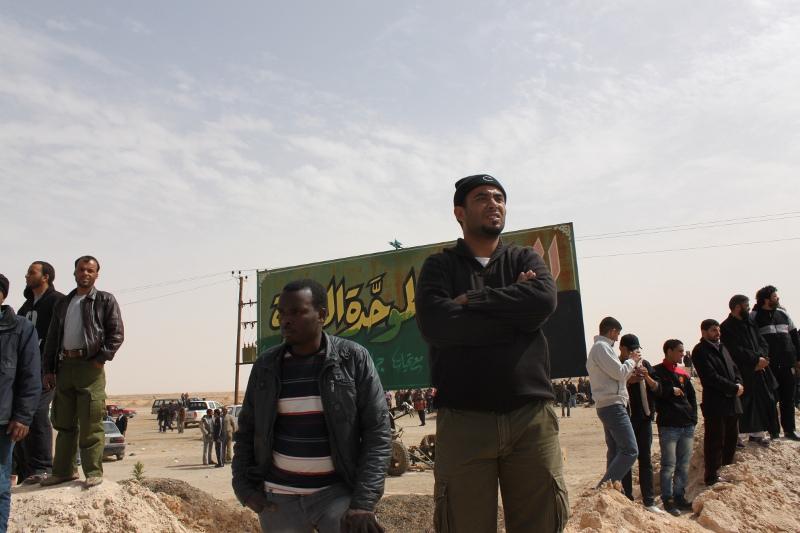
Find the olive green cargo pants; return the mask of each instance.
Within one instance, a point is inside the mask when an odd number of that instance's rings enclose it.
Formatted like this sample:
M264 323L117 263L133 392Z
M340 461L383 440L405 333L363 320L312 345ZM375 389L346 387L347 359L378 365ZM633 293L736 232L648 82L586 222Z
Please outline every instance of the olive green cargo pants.
M102 461L105 442L105 435L102 421L105 413L106 387L104 368L97 368L87 361L79 359L65 359L60 362L57 374L55 394L52 409L52 425L58 431L53 462L53 476L70 477L76 469L76 448L79 444L82 469L86 477L103 477Z
M569 511L567 491L562 474L562 459L558 436L558 421L548 401L536 400L531 403L508 413L501 413L440 408L437 415L435 471L435 528L438 533L488 533L497 531L497 492L498 482L502 498L507 533L545 533L560 532L565 526Z

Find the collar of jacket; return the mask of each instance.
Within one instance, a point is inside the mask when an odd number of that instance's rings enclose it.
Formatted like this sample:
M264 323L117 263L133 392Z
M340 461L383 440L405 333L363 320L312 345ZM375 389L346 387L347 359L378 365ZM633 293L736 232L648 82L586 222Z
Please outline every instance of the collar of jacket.
M349 354L343 354L336 350L335 347L336 342L334 338L326 332L323 331L323 341L325 345L323 368L324 368L330 365L338 365L342 359L348 358ZM288 346L286 343L282 343L275 355L270 362L268 369L273 372L276 372L284 355L288 351Z
M17 324L16 314L11 306L7 305L1 305L0 309L2 309L2 318L0 318L0 331L4 331L16 328Z
M31 306L38 305L47 298L52 295L55 291L55 287L49 285L47 289L34 304L35 296L30 288L26 287L24 294L27 304L29 301Z
M607 337L600 335L596 335L594 338L594 342L603 342L607 344L612 347L614 346L615 342L616 341L613 341Z
M90 300L94 300L98 291L94 285L89 292L90 293L87 293L85 297ZM69 301L77 294L77 289L78 288L74 289L67 295L66 300Z
M471 249L463 238L459 238L454 246L444 250L473 259L477 256L475 254ZM490 257L490 262L504 251L508 246L503 241L501 237L496 248Z

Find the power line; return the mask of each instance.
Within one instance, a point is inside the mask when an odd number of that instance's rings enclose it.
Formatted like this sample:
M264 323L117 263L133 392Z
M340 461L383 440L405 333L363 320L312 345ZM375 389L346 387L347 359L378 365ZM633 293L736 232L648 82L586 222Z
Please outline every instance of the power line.
M235 271L247 272L258 270L254 268L252 269L234 269L218 272L171 280L164 281L151 284L138 286L115 290L114 294L123 294L123 293L139 291L171 285L175 285L187 282L200 280L227 274L228 275Z
M579 260L590 259L614 257L640 255L647 255L674 252L692 251L708 249L712 249L733 247L751 245L775 243L800 240L800 236L787 238L770 240L743 242L724 244L670 249L630 252L625 252L609 254L578 257Z
M186 289L185 289L138 300L123 303L123 305L128 306L136 304L154 300L185 293L229 282L234 281L234 278L230 278Z
M587 235L576 239L578 242L583 241L600 240L638 236L683 231L757 223L776 221L791 219L800 218L800 211L796 212L791 212L745 217L739 217L732 219L726 219L694 223L644 228L614 232L594 234Z

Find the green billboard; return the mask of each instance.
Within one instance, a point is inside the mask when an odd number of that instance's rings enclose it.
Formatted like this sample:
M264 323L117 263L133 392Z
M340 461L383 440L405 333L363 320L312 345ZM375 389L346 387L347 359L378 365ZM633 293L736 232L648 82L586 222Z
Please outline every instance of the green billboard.
M282 287L292 280L310 278L320 282L327 290L329 315L324 326L328 333L351 339L366 347L372 356L386 390L430 386L428 348L418 331L415 316L415 293L417 277L423 263L428 256L455 243L447 242L279 269L259 271L257 275L257 324L259 353L281 342L277 303ZM585 375L585 347L577 268L572 223L504 233L503 242L533 247L544 259L557 283L559 294L559 307L544 329L550 345L552 378Z

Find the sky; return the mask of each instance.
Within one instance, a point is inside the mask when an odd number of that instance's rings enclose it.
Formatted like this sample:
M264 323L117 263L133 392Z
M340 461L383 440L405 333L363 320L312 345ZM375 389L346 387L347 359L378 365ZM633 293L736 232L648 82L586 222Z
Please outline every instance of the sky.
M233 390L238 288L231 271L243 270L245 300L255 297L255 271L386 250L395 237L407 247L455 239L460 233L452 213L453 183L462 176L487 172L500 179L508 193L507 231L566 222L574 222L587 344L602 316L611 315L640 337L646 358L657 363L664 339L677 338L694 345L702 318L725 318L729 296L774 284L790 314L799 308L800 194L800 4L790 1L617 1L599 2L236 2L3 2L0 11L0 269L11 281L9 305L21 306L25 271L32 260L47 260L56 267L55 287L66 293L73 288L72 261L85 253L100 258L99 288L114 293L121 305L127 340L107 369L109 394ZM255 320L255 309L247 307L242 320ZM256 340L248 327L243 341Z

